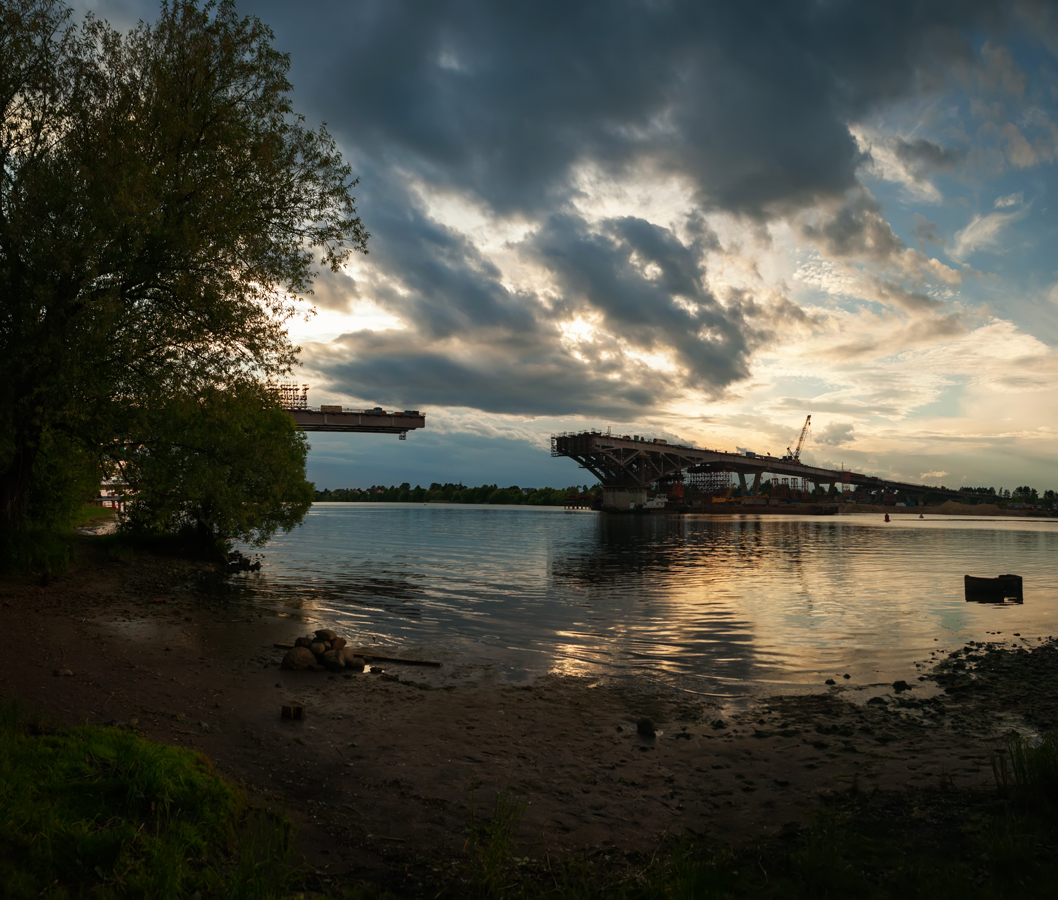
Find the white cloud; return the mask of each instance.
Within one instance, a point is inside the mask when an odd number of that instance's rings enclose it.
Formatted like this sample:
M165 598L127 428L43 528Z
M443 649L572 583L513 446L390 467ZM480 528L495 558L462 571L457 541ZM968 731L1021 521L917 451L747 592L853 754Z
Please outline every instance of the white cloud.
M942 478L948 475L949 472L941 470L937 470L920 473L919 478L923 480Z
M997 209L1023 205L1024 201L1024 196L1023 192L1018 192L999 197L995 200L994 205Z
M978 250L997 246L1002 232L1011 224L1025 217L1031 207L1031 203L1019 210L1007 213L994 212L983 215L975 215L967 226L955 234L952 246L949 252L952 257L959 260Z

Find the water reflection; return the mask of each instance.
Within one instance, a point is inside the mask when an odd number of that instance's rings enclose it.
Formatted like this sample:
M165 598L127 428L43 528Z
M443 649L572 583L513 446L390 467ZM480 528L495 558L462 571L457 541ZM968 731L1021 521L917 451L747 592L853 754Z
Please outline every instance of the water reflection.
M529 508L318 504L301 530L270 543L262 571L241 577L251 602L290 611L389 643L491 664L509 674L555 671L617 676L652 672L697 690L731 692L777 683L818 683L823 677L848 671L860 682L907 676L909 666L933 649L998 630L1051 634L1058 597L1058 531L1052 522L917 520L884 525L876 518L605 516ZM984 608L963 601L963 574L1023 573L1027 601L1020 609Z

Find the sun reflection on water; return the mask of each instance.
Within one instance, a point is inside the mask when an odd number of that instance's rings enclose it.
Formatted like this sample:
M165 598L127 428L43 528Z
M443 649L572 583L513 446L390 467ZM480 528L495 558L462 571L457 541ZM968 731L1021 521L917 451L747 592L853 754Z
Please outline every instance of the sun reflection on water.
M418 648L456 660L487 663L511 677L546 673L617 677L649 674L704 692L736 693L776 684L818 684L826 677L850 672L856 684L904 676L933 650L1002 631L1044 636L1058 630L1058 527L1050 521L909 519L884 525L878 516L820 517L801 516L715 517L568 515L555 509L381 504L316 504L302 528L269 544L264 569L241 577L241 587L249 601L404 648ZM987 608L963 602L962 574L998 574L1009 570L1025 576L1026 603L1019 607Z

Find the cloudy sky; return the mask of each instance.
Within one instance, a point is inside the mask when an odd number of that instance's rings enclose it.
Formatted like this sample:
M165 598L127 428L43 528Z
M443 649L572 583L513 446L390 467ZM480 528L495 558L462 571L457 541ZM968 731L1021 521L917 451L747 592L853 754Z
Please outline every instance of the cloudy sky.
M551 432L601 426L720 448L783 452L813 415L806 460L905 480L1058 490L1058 229L1049 207L1058 153L1058 11L1048 2L714 2L515 3L372 0L293 4L245 0L238 8L267 22L291 58L296 107L313 123L325 120L360 178L357 209L371 234L369 255L317 283L314 318L294 324L312 402L423 409L428 429L400 443L390 436L312 436L310 475L320 487L448 481L567 485L587 478L573 463L547 455ZM155 14L155 3L82 2L121 28Z

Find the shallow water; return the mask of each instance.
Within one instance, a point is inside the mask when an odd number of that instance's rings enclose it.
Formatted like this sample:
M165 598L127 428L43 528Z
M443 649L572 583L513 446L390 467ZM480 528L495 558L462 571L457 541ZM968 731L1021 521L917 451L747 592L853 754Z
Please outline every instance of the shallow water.
M518 679L550 672L616 678L647 673L690 691L727 696L812 685L849 672L853 685L912 677L915 663L971 640L1028 640L1058 632L1058 521L896 516L886 524L880 515L828 516L610 516L548 508L446 505L314 504L302 527L266 546L263 570L236 578L253 603L370 641L463 664L485 663L504 677ZM1024 576L1025 603L996 606L964 602L963 574L994 575L1009 572Z

